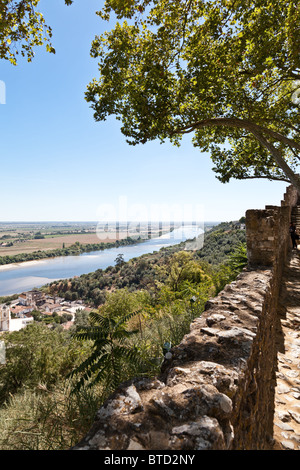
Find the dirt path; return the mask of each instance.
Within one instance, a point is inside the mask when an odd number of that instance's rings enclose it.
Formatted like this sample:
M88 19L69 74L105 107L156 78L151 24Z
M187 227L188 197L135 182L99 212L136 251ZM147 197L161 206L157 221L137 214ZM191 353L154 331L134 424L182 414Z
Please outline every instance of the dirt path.
M277 339L278 361L278 369L276 375L277 380L275 394L274 438L275 440L274 450L300 450L300 250L294 250L291 255L289 262L285 270L281 289L279 319Z

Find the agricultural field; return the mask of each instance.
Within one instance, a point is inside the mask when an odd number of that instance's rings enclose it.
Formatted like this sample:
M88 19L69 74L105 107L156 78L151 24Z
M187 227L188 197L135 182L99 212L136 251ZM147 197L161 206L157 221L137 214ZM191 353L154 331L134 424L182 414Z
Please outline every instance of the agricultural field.
M54 225L50 223L46 224L39 224L35 223L29 224L11 224L0 223L0 256L11 256L23 253L31 253L39 250L43 251L67 248L73 245L77 242L81 244L95 244L103 242L112 242L116 241L116 234L111 227L101 233L96 233L96 224ZM127 232L119 232L119 239L126 238Z
M134 224L127 230L126 226L120 225L117 236L116 229L116 224L113 224L100 226L95 223L41 223L8 223L0 222L0 257L7 256L12 256L25 253L27 254L38 251L45 251L66 248L68 248L77 242L83 245L89 244L110 243L126 238L128 236L132 237L139 235L147 239L148 231L147 223L141 226L138 233ZM163 227L153 226L152 237L169 230L169 226Z

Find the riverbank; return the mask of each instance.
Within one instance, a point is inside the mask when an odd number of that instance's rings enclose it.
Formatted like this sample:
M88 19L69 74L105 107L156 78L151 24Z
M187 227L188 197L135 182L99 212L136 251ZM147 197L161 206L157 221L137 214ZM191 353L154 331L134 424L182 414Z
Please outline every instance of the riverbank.
M43 261L45 262L48 260L44 259L39 259L41 260L26 261L18 263L13 263L4 265L0 265L0 272L4 271L8 271L22 266L27 267L34 266L43 262Z
M99 250L88 252L80 252L76 251L72 256L58 256L48 259L40 261L39 259L29 265L14 263L10 267L0 271L0 296L5 296L40 287L56 280L70 279L115 265L117 256L121 254L124 256L124 261L149 253L160 250L161 248L179 244L184 241L191 240L203 233L203 229L193 226L182 229L176 229L170 233L168 237L164 236L146 240L122 240L111 245L107 244Z
M105 242L89 244L81 244L78 242L68 248L57 249L53 250L41 251L41 250L30 253L22 253L12 256L0 256L0 270L3 270L7 266L11 268L19 266L29 262L47 260L47 259L65 256L74 256L93 251L101 251L107 249L137 244L146 241L142 239L136 239L129 237L111 242Z

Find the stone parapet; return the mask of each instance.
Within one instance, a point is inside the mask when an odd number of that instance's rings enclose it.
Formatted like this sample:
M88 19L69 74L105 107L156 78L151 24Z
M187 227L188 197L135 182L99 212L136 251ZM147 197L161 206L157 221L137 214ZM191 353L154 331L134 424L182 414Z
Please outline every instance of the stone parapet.
M285 262L286 257L290 243L289 233L290 211L289 206L275 207L268 206L263 210L247 210L246 215L247 249L249 266L275 266L279 268L281 264Z
M247 251L248 257L248 263L250 267L261 266L271 266L279 271L278 276L281 273L289 250L291 246L291 242L289 232L289 226L291 219L292 208L297 204L298 196L298 192L293 186L289 186L285 194L280 206L266 206L264 210L247 210L246 215Z
M73 449L100 450L253 450L270 449L272 443L276 370L276 327L278 320L278 299L282 271L289 248L288 227L292 204L297 202L297 194L291 187L280 207L267 206L263 211L252 210L246 212L246 225L249 266L217 296L208 302L202 315L193 321L189 332L178 345L171 350L172 356L164 361L160 376L155 378L137 378L121 385L99 410L95 422L90 431Z
M273 369L275 349L273 330L276 312L271 270L244 271L235 282L227 286L218 296L207 303L205 312L191 324L191 329L179 346L172 349L172 358L165 360L160 377L149 379L135 379L122 385L106 402L98 412L95 423L89 433L74 449L101 450L170 450L262 449L269 447L272 436L274 393L274 373Z
M299 195L296 189L293 185L291 185L287 187L286 192L283 197L283 199L281 202L281 206L286 206L293 207L298 204Z

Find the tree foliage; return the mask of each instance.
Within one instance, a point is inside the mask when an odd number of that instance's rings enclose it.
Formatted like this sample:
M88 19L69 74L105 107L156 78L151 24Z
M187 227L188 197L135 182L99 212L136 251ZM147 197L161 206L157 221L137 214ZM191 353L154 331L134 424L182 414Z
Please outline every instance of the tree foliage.
M50 330L44 325L36 322L21 330L3 335L6 347L6 364L0 368L0 405L12 395L27 387L34 389L42 384L45 388L50 390L73 368L81 353L78 342L70 341L64 332L56 330Z
M30 62L34 55L34 48L45 43L47 51L55 54L55 50L51 43L52 31L51 27L46 25L43 14L37 9L40 0L0 0L0 58L8 60L15 66L17 63L17 56L20 54ZM71 5L74 0L65 0L65 5Z
M164 297L168 299L182 298L187 292L188 296L192 286L199 285L202 287L203 284L207 283L211 284L211 280L209 275L205 273L203 268L199 262L195 260L193 254L187 251L179 251L174 254L168 262L161 267L157 267L157 271L162 281L157 283Z
M106 394L116 389L124 375L124 366L133 364L135 365L139 363L140 359L138 350L133 346L126 345L126 340L137 332L127 327L128 321L138 313L133 310L133 298L125 291L117 291L110 294L105 306L99 311L94 311L90 313L90 320L91 326L84 327L79 331L74 334L75 338L81 340L89 340L93 342L93 350L86 360L72 371L71 376L75 376L79 377L74 387L74 391L79 391L86 383L90 387L100 382L104 385L104 389Z
M193 144L202 151L210 151L217 177L224 183L233 178L264 178L291 182L300 190L298 172L300 142L299 137L299 106L297 98L297 81L300 77L300 8L298 2L291 0L218 0L213 1L195 0L106 0L104 8L98 14L107 21L113 12L122 23L118 21L113 29L94 39L90 54L99 61L100 77L92 80L87 89L86 98L94 111L94 116L97 121L105 120L111 114L123 122L121 130L130 144L134 145L157 139L164 141L168 139L178 146L183 135L193 133Z
M214 266L224 263L229 256L234 252L236 246L246 242L246 230L240 230L235 223L220 223L211 230L206 233L203 248L197 252L200 259Z
M115 247L124 246L140 243L141 241L129 237L113 242L107 242L84 244L79 243L81 242L76 242L68 247L59 248L52 250L40 250L27 253L21 253L14 255L10 255L0 256L0 265L4 265L13 263L17 263L32 260L37 260L62 256L67 256L78 255L82 253L87 253L93 251L100 251L111 248Z

